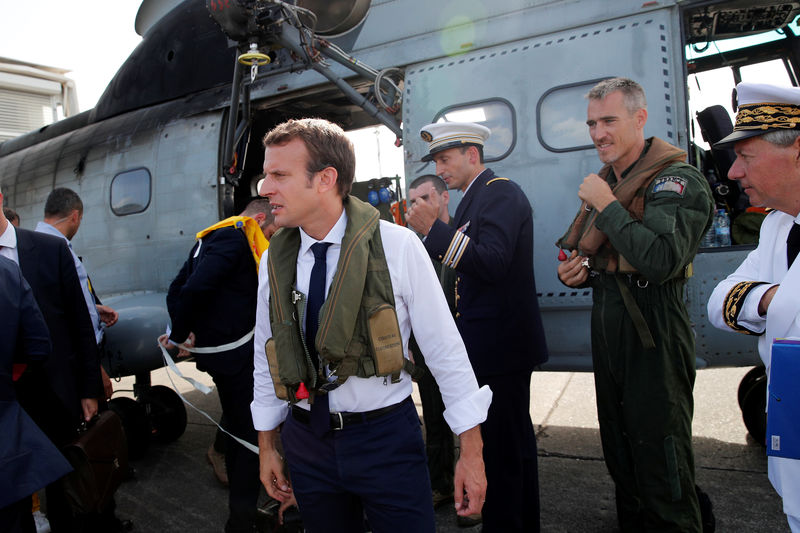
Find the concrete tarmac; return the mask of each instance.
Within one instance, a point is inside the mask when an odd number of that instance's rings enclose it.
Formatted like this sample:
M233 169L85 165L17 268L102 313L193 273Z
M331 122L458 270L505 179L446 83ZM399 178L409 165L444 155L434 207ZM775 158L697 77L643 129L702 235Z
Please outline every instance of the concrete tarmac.
M608 533L617 531L613 484L603 461L595 408L593 377L590 373L538 372L533 374L531 415L537 434L539 453L541 524L543 532L587 532ZM695 394L694 441L697 483L709 494L714 506L718 532L766 531L780 533L789 531L779 498L767 479L765 450L747 435L737 403L737 387L747 368L698 370ZM188 423L185 434L170 444L152 443L145 457L133 462L136 478L124 483L117 492L118 515L133 520L135 532L222 532L227 515L227 490L218 483L206 461L206 452L214 437L215 428L208 419L187 407ZM189 401L218 420L221 411L214 391L207 397L173 375L173 379ZM480 532L480 526L458 529L454 512L448 504L437 511L437 532ZM196 370L190 361L178 364L184 374L211 384L208 375ZM132 377L115 384L116 395L131 395ZM153 372L153 384L170 384L166 369Z

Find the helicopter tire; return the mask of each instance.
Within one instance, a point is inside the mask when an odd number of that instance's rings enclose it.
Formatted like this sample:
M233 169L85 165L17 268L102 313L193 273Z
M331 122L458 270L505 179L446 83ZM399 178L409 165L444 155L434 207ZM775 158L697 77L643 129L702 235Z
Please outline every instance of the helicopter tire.
M765 376L765 366L763 365L756 366L746 373L740 382L738 390L738 399L739 407L742 408L743 406L744 397L749 390L755 380L756 380L761 376Z
M184 433L187 422L187 413L182 400L170 387L156 384L140 395L139 401L144 404L152 430L152 435L157 442L166 443L174 441Z
M744 395L741 403L742 415L744 423L750 435L762 446L766 446L765 442L766 432L766 404L767 382L766 374L763 374L753 379Z

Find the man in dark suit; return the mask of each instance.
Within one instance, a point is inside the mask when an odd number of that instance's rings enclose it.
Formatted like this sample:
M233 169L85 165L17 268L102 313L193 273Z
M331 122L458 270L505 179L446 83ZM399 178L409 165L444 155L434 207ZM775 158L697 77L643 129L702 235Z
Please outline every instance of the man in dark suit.
M0 425L3 429L4 438L0 440L0 531L11 533L33 531L35 527L31 513L31 494L71 470L69 463L19 405L12 382L29 365L41 364L50 354L51 349L47 327L36 303L29 285L24 279L17 265L5 257L0 257L0 307L3 311L3 319L0 323L0 390Z
M483 508L483 532L539 531L537 452L534 431L530 416L530 375L534 367L547 360L547 350L538 304L533 271L533 230L532 211L527 198L518 185L507 178L497 176L483 164L483 146L490 133L489 129L478 124L448 122L426 125L420 134L430 147L424 161L436 161L436 172L451 189L458 189L465 193L456 211L452 226L437 219L435 205L418 200L408 213L408 224L425 236L425 246L431 257L456 270L457 278L455 287L456 321L480 386L488 385L494 394L486 422L481 427L484 443L484 457L488 485L486 503Z
M251 339L255 322L258 281L256 258L266 246L266 234L273 221L267 199L251 201L240 216L227 219L197 234L198 240L168 291L167 304L172 324L169 340L163 335L160 342L168 347L180 344L191 347L215 347L246 340L241 346L216 353L195 355L197 368L210 374L215 382L221 403L225 430L253 444L258 442L249 408L253 395L253 343ZM259 490L259 468L258 455L229 438L224 446L229 484L229 517L225 527L227 533L253 530Z
M45 362L42 373L24 373L16 383L19 402L57 447L62 447L74 438L76 428L81 420L89 420L97 413L99 397L103 394L99 357L95 337L72 257L64 240L56 237L14 227L0 214L0 254L18 263L25 278L30 285L49 330L53 348L51 357ZM53 533L78 530L80 518L73 516L63 491L57 482L47 486L48 517ZM0 193L0 207L2 207L2 193Z

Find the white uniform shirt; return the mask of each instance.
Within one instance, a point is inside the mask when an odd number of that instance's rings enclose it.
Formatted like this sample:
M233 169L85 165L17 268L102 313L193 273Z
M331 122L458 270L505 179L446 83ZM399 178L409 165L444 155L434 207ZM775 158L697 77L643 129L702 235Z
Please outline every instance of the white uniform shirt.
M419 238L407 228L380 221L380 231L393 289L395 304L405 354L412 328L428 367L439 385L446 408L444 416L454 433L459 434L485 421L492 394L487 385L479 389L465 347L456 327L430 260ZM265 343L272 336L269 318L269 285L267 268L260 268L255 339L254 399L251 408L255 429L262 431L275 429L287 416L289 404L275 395L265 352ZM399 403L412 393L412 379L402 370L400 382L396 383L382 377L359 378L354 376L329 394L330 412L364 412ZM321 242L331 242L327 254L326 294L335 274L347 221L344 210L338 221ZM316 241L300 229L301 241L297 263L296 289L306 295L315 258L310 248ZM306 409L310 408L306 399L296 405ZM268 249L260 259L266 265Z
M750 291L745 298L738 316L737 324L757 333L765 332L758 340L759 354L766 366L767 377L770 372L771 347L774 337L800 337L800 274L800 256L795 260L791 269L787 268L786 241L793 223L800 223L800 218L778 211L773 211L765 219L761 227L758 246L731 275L717 285L709 300L707 308L709 320L717 328L730 330L723 317L723 311L728 293L737 283L751 281L765 282ZM800 518L800 460L768 456L768 476L778 494L782 496L784 513ZM781 285L771 301L766 317L758 315L758 305L764 293L775 284Z
M103 326L101 325L94 298L89 288L88 274L80 259L73 249L70 241L55 227L45 222L41 221L37 223L35 231L59 237L65 240L73 257L74 262L78 275L80 284L92 323L98 345L102 341L104 333Z

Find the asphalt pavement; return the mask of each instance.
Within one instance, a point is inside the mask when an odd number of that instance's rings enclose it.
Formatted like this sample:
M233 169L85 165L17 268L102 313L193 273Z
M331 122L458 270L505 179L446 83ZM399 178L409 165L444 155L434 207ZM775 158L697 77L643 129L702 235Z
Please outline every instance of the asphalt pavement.
M542 532L617 532L613 486L603 461L595 408L593 379L590 373L535 372L533 376L531 413L538 439ZM737 386L747 368L699 370L695 390L694 444L696 459L697 483L712 497L718 532L766 531L781 533L789 531L778 497L767 480L765 450L747 435L737 404ZM187 406L188 422L185 433L169 445L153 442L145 456L133 462L135 478L123 484L117 492L117 508L119 516L133 520L135 532L221 532L227 515L227 489L219 484L206 460L206 452L214 437L215 428L207 418ZM172 378L188 400L215 419L219 418L220 410L215 391L206 396L178 378ZM480 526L461 529L456 526L454 510L447 505L437 511L437 532L480 532ZM196 370L190 361L178 364L184 374L211 384L207 375ZM116 395L131 395L132 377L115 384ZM165 370L152 372L153 383L171 385ZM278 531L265 522L262 531Z

